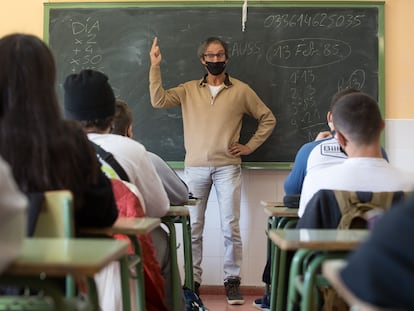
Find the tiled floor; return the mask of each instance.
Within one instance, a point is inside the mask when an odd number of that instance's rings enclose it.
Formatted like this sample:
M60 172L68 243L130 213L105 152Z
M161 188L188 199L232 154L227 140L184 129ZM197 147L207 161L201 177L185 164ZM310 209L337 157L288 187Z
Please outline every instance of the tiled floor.
M200 289L201 298L205 306L211 311L251 311L258 310L253 305L253 301L258 298L262 296L264 292L264 288L256 287L242 287L241 292L243 295L245 302L243 305L228 305L224 289L224 288L217 286L208 287L210 286L203 287L203 285Z
M245 301L245 305L231 305L227 304L226 295L202 295L201 297L204 304L210 311L255 311L253 310L259 311L252 305L253 301L259 296L244 296Z

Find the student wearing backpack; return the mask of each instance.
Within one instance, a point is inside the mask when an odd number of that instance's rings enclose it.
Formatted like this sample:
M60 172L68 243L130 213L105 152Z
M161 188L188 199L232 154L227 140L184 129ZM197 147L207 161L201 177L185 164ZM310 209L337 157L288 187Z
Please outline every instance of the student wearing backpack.
M330 282L342 297L356 310L366 311L371 310L414 310L414 297L412 287L414 279L414 252L411 246L414 233L414 197L411 197L408 201L392 207L385 217L381 217L376 224L367 240L347 258L347 264L330 278Z
M170 205L180 205L187 202L190 196L187 185L167 163L160 157L156 154L148 151L150 159L160 177L170 202ZM126 103L120 99L116 99L116 105L115 114L112 125L111 133L128 137L133 139L133 116L132 112ZM208 310L204 305L200 297L190 289L184 287L183 292L186 304L186 309L191 311L196 310Z
M327 113L327 121L330 131L320 132L314 141L309 142L303 145L296 154L293 167L284 182L284 187L285 195L283 199L284 205L295 208L299 207L299 202L304 180L307 174L313 171L339 164L346 160L347 156L341 148L335 134L335 128L332 119L332 110L336 102L342 97L348 94L361 92L354 88L346 88L334 94L331 100L329 110ZM256 299L253 304L258 310L269 310L270 306L269 293L265 293L263 297ZM267 284L271 284L270 265L270 261L268 260L265 267L262 278L263 282ZM384 149L381 147L382 156L388 161L387 155Z
M316 169L329 167L333 165L342 163L347 157L341 148L339 143L335 135L335 128L332 119L332 111L335 104L340 98L348 94L361 92L359 90L352 88L347 88L338 92L332 97L329 110L327 113L327 123L331 131L320 132L314 141L304 144L299 150L296 155L293 167L291 171L285 180L284 185L285 194L291 196L301 194L304 179L307 174L308 173ZM382 156L388 161L387 155L384 149L381 148Z
M160 157L156 154L148 151L148 155L152 163L162 182L170 202L170 205L181 205L188 202L189 197L189 193L187 185L167 163ZM111 133L121 135L133 139L133 117L132 112L126 103L120 99L116 99L116 106L114 119L112 125Z
M115 97L111 86L106 75L98 71L88 69L76 74L69 75L64 82L64 110L66 118L78 121L86 132L90 141L98 145L107 152L111 153L127 175L129 182L136 186L143 198L142 202L146 216L160 218L166 215L170 207L169 201L161 180L150 160L147 151L143 145L129 138L110 133L113 119L115 114ZM158 261L165 280L165 304L168 308L172 306L172 271L169 253L167 234L160 226L150 233L156 249ZM182 296L182 310L185 310L184 299ZM108 165L108 161L103 164ZM115 311L109 308L108 310Z
M363 93L352 93L342 97L337 101L332 110L332 119L336 132L336 136L341 147L349 157L340 164L311 172L305 176L298 213L301 218L308 208L307 204L314 194L322 189L381 192L386 191L409 191L413 189L414 176L398 169L389 164L383 157L381 151L381 140L380 136L385 124L376 101L368 95Z

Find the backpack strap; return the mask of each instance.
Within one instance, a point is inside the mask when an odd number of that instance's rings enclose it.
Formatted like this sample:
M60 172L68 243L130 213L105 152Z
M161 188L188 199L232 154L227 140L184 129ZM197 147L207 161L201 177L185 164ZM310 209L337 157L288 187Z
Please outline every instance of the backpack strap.
M100 146L96 143L92 142L93 145L97 154L107 163L111 166L122 180L129 182L129 179L125 171L119 163L114 157L111 153L105 150Z
M395 192L373 192L372 198L370 202L373 206L373 208L375 208L388 209L392 204Z
M353 227L354 220L362 221L367 223L367 217L366 213L371 210L378 209L384 210L389 208L392 204L393 199L395 192L371 192L371 199L365 202L361 201L360 197L357 192L351 191L345 191L333 190L340 210L342 215L337 229L349 229Z

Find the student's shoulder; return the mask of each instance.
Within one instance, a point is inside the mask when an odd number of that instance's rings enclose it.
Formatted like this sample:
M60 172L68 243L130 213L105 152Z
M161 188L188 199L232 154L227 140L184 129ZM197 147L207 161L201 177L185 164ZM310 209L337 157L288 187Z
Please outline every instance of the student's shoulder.
M298 151L298 154L304 155L305 154L310 154L315 148L316 147L321 144L324 140L319 140L317 141L313 141L303 144Z
M88 138L93 142L97 144L102 146L103 148L107 148L113 151L117 149L117 153L121 152L130 153L128 152L138 153L136 152L143 153L147 153L145 146L139 142L127 137L121 135L113 134L88 134Z
M311 166L318 166L319 164L328 165L333 164L340 163L348 157L343 153L339 144L336 138L330 138L319 141L319 144L315 145L311 151L309 156L308 165Z
M335 180L336 176L340 177L343 172L347 168L340 164L342 163L338 163L335 165L323 165L311 167L311 169L308 169L308 172L306 177L310 180L315 180L319 183L323 184L327 184L328 187L330 183L331 183L333 178Z
M167 162L165 161L158 155L157 154L147 150L147 153L149 158L153 163L155 165L167 165Z

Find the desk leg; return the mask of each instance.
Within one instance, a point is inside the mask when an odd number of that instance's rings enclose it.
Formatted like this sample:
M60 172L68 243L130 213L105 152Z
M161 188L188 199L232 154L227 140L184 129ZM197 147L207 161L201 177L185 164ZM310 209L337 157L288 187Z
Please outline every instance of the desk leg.
M276 292L276 311L282 311L283 309L285 294L286 290L285 289L285 283L287 264L286 266L287 258L287 251L278 249L278 253L279 251L279 255L278 257L279 261L277 275L278 276ZM272 286L273 288L273 284L272 282Z
M136 286L137 308L139 310L146 310L145 297L144 271L143 264L143 256L141 246L139 241L136 235L128 235L129 238L132 244L136 254L139 258L139 259L135 266L135 275L134 277ZM125 275L130 275L129 269L127 264L126 268L127 270ZM129 291L129 283L128 284L128 298L130 294ZM124 296L123 299L127 299ZM129 302L130 304L130 299Z
M184 259L185 281L184 283L187 288L194 290L193 264L192 255L192 246L191 227L190 216L181 216L180 218L182 225L183 242L184 254Z
M303 289L301 305L301 310L312 310L313 298L313 291L315 287L315 281L317 273L318 273L323 262L328 259L333 259L344 258L346 255L346 253L339 252L337 253L321 252L316 254L314 258L310 262L306 269L303 282Z
M275 247L271 240L268 238L268 234L271 229L273 229L277 228L278 223L279 219L276 217L271 216L269 217L268 218L266 235L267 237L267 260L270 261L271 265L270 270L270 275L272 276L274 271L273 266L273 259L275 255ZM270 284L265 283L265 294L271 293L270 292ZM274 284L273 281L272 284Z
M176 248L177 248L176 236L175 223L172 221L163 219L162 221L167 227L169 231L170 257L171 261L172 277L173 284L172 288L173 294L173 311L180 311L180 297L182 297L181 292L180 294L181 289L180 282L178 282L179 278L178 261L177 256L177 252Z
M276 310L276 306L277 286L278 275L277 271L278 259L277 261L274 255L271 262L271 282L272 286L270 286L270 309L271 311L275 311Z
M298 293L296 289L296 279L301 273L302 263L304 259L308 255L310 251L305 249L300 249L296 251L291 263L289 275L287 302L287 311L293 311L294 303L299 303L299 298Z
M87 279L86 277L87 285L87 292L88 298L92 308L92 311L100 311L98 294L96 285L95 281L93 277L88 277ZM59 310L61 309L56 309Z
M281 217L271 216L268 218L267 231L267 236L270 229L287 229L295 227L298 220L298 218L294 217ZM267 238L267 260L270 260L271 263L274 261L279 262L279 251L277 247L273 244L269 238ZM278 264L275 265L271 264L271 268L270 275L274 273L279 274L278 270L280 269L280 265ZM266 294L270 292L270 284L265 284ZM276 286L279 284L271 282L271 286Z
M73 277L68 275L66 278L66 297L69 298L75 297L75 291L76 293L75 286L75 281Z

